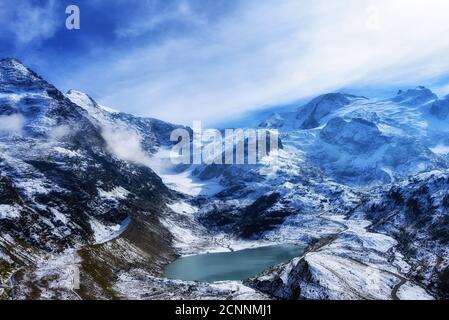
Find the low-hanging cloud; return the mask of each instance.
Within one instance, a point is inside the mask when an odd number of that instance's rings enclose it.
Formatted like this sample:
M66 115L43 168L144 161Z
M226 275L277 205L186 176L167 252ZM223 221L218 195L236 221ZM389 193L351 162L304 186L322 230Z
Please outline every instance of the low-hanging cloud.
M150 158L145 152L142 147L141 138L139 134L129 129L116 126L110 126L104 125L101 131L104 138L107 144L108 150L118 158L125 161L133 162L144 165L150 166L151 162Z
M14 115L0 116L0 132L13 133L20 133L23 127L24 123L24 118L22 115L18 114L12 114Z
M141 115L157 117L174 122L189 123L193 120L211 121L220 119L267 105L275 105L350 86L395 87L432 83L449 73L449 40L447 36L449 29L449 2L445 0L302 0L269 0L263 1L249 0L239 2L238 8L229 12L217 22L208 21L200 28L183 36L169 37L155 43L143 41L128 52L110 56L103 61L82 70L69 80L100 94L99 100L104 104Z

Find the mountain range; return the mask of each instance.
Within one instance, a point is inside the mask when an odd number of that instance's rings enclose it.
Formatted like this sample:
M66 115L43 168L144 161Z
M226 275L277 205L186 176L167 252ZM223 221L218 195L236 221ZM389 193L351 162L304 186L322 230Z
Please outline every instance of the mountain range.
M86 94L73 90L63 93L15 59L2 59L0 65L0 296L5 299L270 299L449 299L449 96L440 98L424 86L402 91L390 99L373 99L342 93L331 93L320 96L290 112L275 113L260 122L259 129L279 129L282 148L256 165L172 165L169 160L170 134L173 130L186 127L123 113L101 105ZM274 266L248 280L204 283L163 278L164 267L179 256L228 251L287 243L301 244L306 248L303 254L288 262ZM81 274L79 287L71 287L74 267Z

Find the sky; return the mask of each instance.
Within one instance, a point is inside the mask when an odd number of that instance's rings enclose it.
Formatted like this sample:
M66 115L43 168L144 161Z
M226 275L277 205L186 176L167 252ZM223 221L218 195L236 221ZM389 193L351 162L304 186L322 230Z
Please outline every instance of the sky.
M176 123L191 124L193 120L211 123L248 114L272 106L292 104L328 92L342 91L375 97L392 95L400 89L424 85L441 95L449 94L449 18L449 0L177 0L0 0L0 57L16 57L63 91L74 89L86 92L103 105L137 115L157 118ZM66 7L71 4L79 6L81 14L81 30L65 29Z

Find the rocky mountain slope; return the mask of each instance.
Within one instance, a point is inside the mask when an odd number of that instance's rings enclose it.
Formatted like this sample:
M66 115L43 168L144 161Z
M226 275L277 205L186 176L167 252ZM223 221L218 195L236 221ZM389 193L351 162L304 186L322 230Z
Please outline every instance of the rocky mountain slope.
M75 248L96 247L116 237L126 229L121 245L136 253L136 259L149 270L160 270L157 266L169 260L174 253L170 243L170 234L159 222L157 217L167 209L166 203L175 197L152 170L136 162L122 160L111 151L102 127L92 120L88 112L70 100L54 87L16 60L0 60L0 122L8 124L0 129L0 226L1 230L0 243L1 278L4 282L12 277L17 284L11 296L36 298L44 297L52 281L56 287L50 294L58 294L58 280L49 280L62 269L77 265L90 276L82 278L90 280L82 284L81 291L103 295L109 284L91 269L98 258L88 250L80 253L88 256L81 260ZM116 256L117 263L133 264L132 259L120 259ZM61 264L51 260L54 254L67 262ZM157 129L150 128L147 134L156 136Z
M212 284L200 284L160 279L163 266L175 259L179 251L175 246L174 235L167 221L168 216L180 223L183 218L175 205L186 196L168 188L150 167L160 168L161 159L154 158L154 153L170 143L170 131L180 127L157 120L136 117L102 107L86 94L72 90L64 94L15 59L0 60L0 297L4 299L117 299L216 298L267 298L261 294L238 283ZM189 227L199 228L198 223L186 221Z
M392 235L399 243L399 247L409 262L413 266L410 274L418 281L425 283L428 287L442 296L447 298L449 293L447 277L449 273L448 245L449 241L449 177L448 172L435 171L416 176L395 186L368 202L364 208L368 218L373 222L371 230Z

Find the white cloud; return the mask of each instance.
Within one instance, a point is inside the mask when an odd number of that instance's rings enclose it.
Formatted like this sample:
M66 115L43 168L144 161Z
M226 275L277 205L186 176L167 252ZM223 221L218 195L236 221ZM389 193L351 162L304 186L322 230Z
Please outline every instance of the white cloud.
M145 165L149 165L151 161L149 157L143 150L141 144L141 137L137 133L125 128L120 127L104 126L102 129L102 135L106 142L109 150L114 155L121 160L133 162Z
M22 1L18 1L12 5L5 5L0 4L0 27L3 33L9 33L13 34L17 44L22 45L28 44L33 42L38 43L45 39L51 38L55 34L58 20L56 17L57 4L55 0L49 0L42 2L38 5L28 0L24 0Z
M172 22L181 22L190 26L202 26L207 24L207 19L202 15L196 13L191 7L188 1L184 0L185 1L177 1L169 5L167 9L155 15L151 13L155 12L154 7L149 6L148 10L144 10L141 18L131 22L130 25L118 29L114 32L120 37L132 37L139 36L163 26L165 24Z
M240 2L240 7L227 17L196 32L182 37L171 38L159 45L149 44L130 50L128 54L120 53L94 67L87 68L70 81L79 82L91 91L101 92L99 100L104 104L113 106L125 111L164 119L175 122L207 121L220 119L268 104L282 103L353 85L364 86L393 86L416 85L446 74L449 70L449 40L447 36L449 29L449 2L445 0L303 0L269 0L263 1L249 0Z
M71 128L70 126L64 125L60 125L62 126L57 126L53 128L52 129L48 134L49 138L56 141L63 140L73 132L79 130L79 128Z
M3 132L11 133L12 132L19 132L23 129L24 120L23 116L22 116L18 114L13 114L15 115L4 116L0 116L0 133Z

